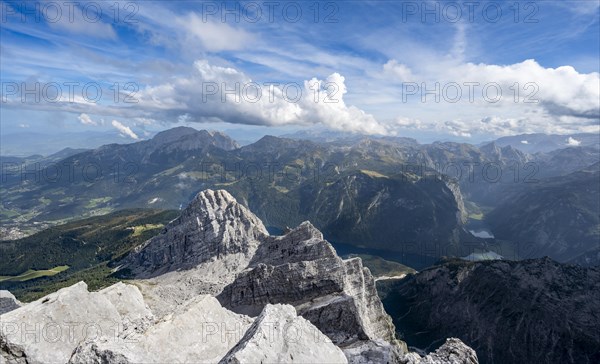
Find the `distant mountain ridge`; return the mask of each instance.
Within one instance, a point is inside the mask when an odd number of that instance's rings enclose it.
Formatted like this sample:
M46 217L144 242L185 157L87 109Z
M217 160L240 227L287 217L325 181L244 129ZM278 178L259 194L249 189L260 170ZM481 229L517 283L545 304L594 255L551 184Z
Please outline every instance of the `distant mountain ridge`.
M546 134L536 133L534 134L524 134L520 135L503 137L495 140L498 145L503 146L511 145L513 147L528 153L533 153L542 152L544 153L573 146L590 147L596 149L600 149L600 135L592 133L582 133L561 135L555 134Z
M539 183L520 186L512 190L508 190L496 208L488 214L486 218L497 238L518 242L526 257L549 256L565 263L591 250L599 250L600 243L600 164L596 163L592 166L565 176L542 179Z
M592 147L570 147L547 153L528 154L510 145L502 146L495 142L478 147L464 143L442 142L421 145L407 139L357 136L328 142L265 136L256 142L242 147L224 134L179 127L159 133L152 139L129 144L113 144L75 154L59 161L58 166L72 166L74 170L63 170L62 177L55 181L44 178L22 180L18 170L7 175L1 191L0 213L9 229L35 229L38 223L101 214L125 208L143 207L147 208L178 209L187 204L202 188L226 189L261 218L267 226L280 229L310 220L334 242L436 258L444 255L465 256L471 253L463 248L488 250L483 240L470 234L464 226L474 215L482 225L490 221L485 215L498 208L507 196L522 191L533 191L543 186L546 179L564 176L598 162L600 158ZM500 227L498 236L509 244L523 243L513 234L505 234ZM561 223L568 230L576 216L566 215ZM579 244L570 238L579 235L565 233L563 244ZM488 223L499 229L501 219ZM591 219L585 230L595 229ZM558 259L563 258L546 252Z
M450 260L401 280L391 281L379 281L378 286L384 305L393 318L397 329L410 346L424 348L442 341L447 335L456 336L476 350L481 364L558 363L591 364L600 361L600 319L597 313L600 308L600 267L585 268L578 266L558 263L548 258L514 261L501 260L476 262Z
M399 250L409 243L414 254L422 254L419 243L429 241L435 248L427 253L436 256L441 250L460 249L460 239L470 236L462 226L464 214L460 188L448 179L436 177L427 180L403 172L401 158L395 158L402 152L394 142L363 139L351 146L321 144L308 141L265 136L255 143L241 148L234 141L222 134L181 127L160 133L152 139L129 144L112 144L74 155L62 160L59 164L78 167L74 182L65 177L55 181L26 181L21 183L17 174L8 182L3 193L9 203L3 206L8 216L29 211L35 221L59 220L79 215L104 213L129 207L178 208L188 203L198 190L209 188L226 188L270 226L281 228L294 226L309 218L332 239L339 242ZM82 171L87 171L93 178L82 178Z

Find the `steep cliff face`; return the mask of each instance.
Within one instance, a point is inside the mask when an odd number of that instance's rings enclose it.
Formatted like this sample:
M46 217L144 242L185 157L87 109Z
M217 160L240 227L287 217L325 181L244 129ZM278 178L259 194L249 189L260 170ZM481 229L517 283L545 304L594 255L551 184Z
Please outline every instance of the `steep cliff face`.
M461 225L466 223L468 217L468 213L465 207L463 196L461 192L459 183L456 181L449 178L444 178L443 180L448 188L452 193L456 202L456 205L458 209L457 214L457 220Z
M431 268L402 280L378 282L385 306L393 317L396 326L409 345L427 349L447 337L457 337L476 350L481 363L596 363L600 361L600 318L597 314L600 310L600 267L586 268L558 263L546 258L516 262L512 261L467 262L455 261Z
M461 248L460 242L469 235L463 228L465 213L464 205L458 184L448 179L442 180L436 177L419 178L408 174L394 174L386 175L369 170L342 173L336 180L304 185L300 191L300 211L312 221L334 241L354 243L364 242L368 247L386 250L407 252L423 255L443 256L449 251L456 251ZM432 251L427 251L425 243L415 246L415 242L426 242L440 247Z
M135 248L124 263L130 269L130 273L139 278L146 278L163 274L171 271L190 269L208 261L234 255L240 266L246 265L254 254L260 242L268 233L261 221L246 208L242 205L237 203L230 194L225 191L214 191L208 190L198 194L195 198L179 217L170 223L161 234L149 240L142 245Z
M538 183L524 184L505 194L496 208L486 215L486 219L496 238L520 243L518 247L524 251L524 258L532 258L547 256L561 262L567 262L588 252L600 249L600 162L587 168L565 176L546 179L540 179Z
M262 245L254 259L259 264L250 267L236 277L235 281L226 287L218 297L225 306L237 311L254 315L267 303L288 303L296 306L300 314L318 327L338 345L349 344L357 340L383 339L389 341L394 339L393 326L389 317L384 311L375 291L374 281L368 269L363 267L360 258L355 258L344 261L337 256L334 249L310 223L306 222L285 236L269 239Z

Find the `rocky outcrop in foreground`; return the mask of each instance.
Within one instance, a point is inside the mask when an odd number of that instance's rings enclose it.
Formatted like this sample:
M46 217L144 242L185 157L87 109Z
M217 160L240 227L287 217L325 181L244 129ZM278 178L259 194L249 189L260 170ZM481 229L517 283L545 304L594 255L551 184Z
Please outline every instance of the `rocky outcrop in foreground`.
M88 292L85 283L81 282L1 316L2 326L0 333L0 358L2 363L62 363L77 364L100 363L193 363L242 362L314 362L320 360L330 363L347 363L345 355L309 322L297 316L294 308L288 305L268 305L256 320L244 315L240 315L223 308L214 297L207 295L199 296L181 306L173 313L159 320L154 317L144 302L141 293L135 286L119 283L97 292Z
M395 329L376 292L374 279L359 257L342 260L318 230L307 221L283 236L270 236L259 219L226 192L206 190L198 194L191 204L157 236L138 247L122 262L119 273L134 279L133 285L120 283L98 292L89 293L83 281L1 316L3 324L0 339L2 356L7 362L110 363L220 362L226 363L269 362L388 363L477 363L477 357L458 340L450 341L425 358L407 351L405 344L395 339ZM69 327L71 321L85 328L75 335L60 335L59 339L49 341L43 327L55 325ZM35 327L40 323L43 340L32 340L22 327ZM96 328L95 335L89 335L90 327Z
M568 363L587 364L600 363L600 267L586 268L558 263L548 258L521 261L484 261L478 262L450 261L401 280L378 282L385 306L394 318L395 324L409 345L425 349L449 336L457 337L475 349L481 363Z
M81 282L72 286L58 291L0 316L2 324L0 334L0 357L10 363L66 363L79 342L95 337L109 337L115 340L126 340L139 331L144 331L154 319L152 313L145 304L141 293L135 286L119 283L97 292L88 292L86 283Z

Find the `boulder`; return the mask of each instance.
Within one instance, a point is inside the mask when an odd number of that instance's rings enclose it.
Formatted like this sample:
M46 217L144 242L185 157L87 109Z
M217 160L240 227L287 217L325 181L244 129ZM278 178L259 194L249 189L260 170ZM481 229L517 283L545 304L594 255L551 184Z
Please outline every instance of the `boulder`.
M296 310L292 306L279 304L273 305L265 305L263 310L238 344L221 360L221 364L262 363L347 363L347 359L342 351L332 343L330 339L319 331L316 327L304 318L297 316Z
M72 364L104 363L217 363L240 340L252 322L252 318L236 314L223 308L215 298L207 295L197 297L183 305L174 313L164 318L144 332L126 341L116 341L104 338L97 340L90 340L78 346L68 363Z
M87 286L83 281L71 286L60 290L1 316L2 324L0 328L0 356L9 363L66 363L77 346L82 341L102 338L114 341L123 341L148 327L154 319L152 314L146 305L139 290L135 286L119 283L98 292L88 292Z

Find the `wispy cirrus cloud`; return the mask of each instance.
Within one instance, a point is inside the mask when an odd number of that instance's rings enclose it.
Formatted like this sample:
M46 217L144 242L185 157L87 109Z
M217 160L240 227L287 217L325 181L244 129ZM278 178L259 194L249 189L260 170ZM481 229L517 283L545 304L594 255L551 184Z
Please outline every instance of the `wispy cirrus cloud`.
M122 136L125 136L135 140L136 140L140 139L138 135L132 131L130 127L126 126L120 122L116 120L112 120L111 125L116 129L117 129Z

